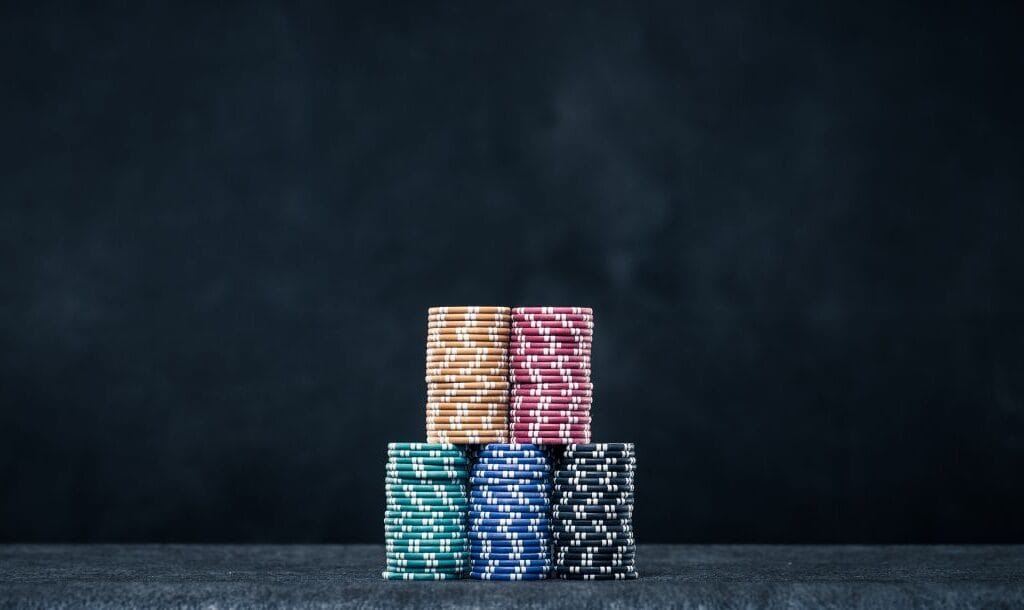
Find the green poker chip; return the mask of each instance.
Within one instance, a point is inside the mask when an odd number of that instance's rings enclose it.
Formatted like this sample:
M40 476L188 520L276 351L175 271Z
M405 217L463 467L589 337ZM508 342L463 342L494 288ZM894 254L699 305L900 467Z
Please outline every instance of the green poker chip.
M466 452L459 450L389 450L387 453L389 459L420 458L446 458L459 459L468 457Z
M449 561L455 561L468 560L469 556L469 550L458 552L401 552L399 551L387 553L387 557L389 561L395 560L418 561L428 560Z
M452 580L464 578L462 573L434 573L412 572L406 572L384 571L381 577L386 580Z
M397 568L438 568L443 570L448 569L460 569L469 567L470 561L468 556L459 559L441 560L417 560L387 559L386 564L389 570Z
M385 532L385 540L466 540L466 534L462 531L457 532Z
M463 525L435 525L427 526L405 525L385 525L385 532L433 532L437 533L448 532L465 532L467 528Z
M400 484L390 483L385 485L386 491L404 491L411 492L432 491L453 493L458 492L467 493L467 486L459 484Z
M468 472L468 468L464 465L452 464L448 465L442 464L429 464L411 463L390 461L386 463L386 468L390 470L409 471L419 471L432 472L439 471L457 473Z
M466 519L466 512L459 510L438 510L434 511L428 510L405 510L405 509L428 508L432 507L402 507L402 510L386 510L385 514L385 518L421 519L450 519L455 518L462 519Z
M465 525L465 519L457 518L436 519L394 518L385 518L384 523L387 526L415 526L448 525Z
M468 477L461 477L453 479L443 479L439 478L427 479L428 478L419 479L412 477L405 477L399 478L391 475L398 473L390 473L385 479L385 485L394 485L407 486L411 485L436 486L441 486L452 487L450 486L465 487L468 485Z

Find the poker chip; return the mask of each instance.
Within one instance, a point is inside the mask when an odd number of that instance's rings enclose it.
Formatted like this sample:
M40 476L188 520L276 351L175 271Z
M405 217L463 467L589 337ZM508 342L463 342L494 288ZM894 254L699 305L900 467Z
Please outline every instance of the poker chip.
M474 559L469 562L473 568L518 567L541 567L550 568L552 564L551 558L542 558L532 559L518 558L516 559Z
M447 561L463 561L468 563L468 551L462 551L458 552L418 553L409 553L397 552L390 554L387 560L388 562L395 561L422 561L426 560Z
M483 460L479 460L473 467L473 472L484 471L519 472L523 471L538 472L550 472L550 466L544 462L500 462L490 462Z
M471 526L524 526L537 525L550 526L550 518L546 516L524 519L515 519L511 518L497 519L476 519Z
M440 580L459 579L463 578L463 572L451 573L406 572L382 571L382 578L386 580Z
M518 573L514 574L496 573L484 573L471 571L468 576L473 579L488 580L521 581L532 580L543 580L548 578L548 573Z
M552 312L542 313L537 313L520 311L513 314L519 321L537 321L560 320L585 320L589 321L593 319L592 313L568 313L562 312L556 313Z
M523 560L530 561L545 560L551 563L552 555L546 548L538 552L481 552L477 554L477 561L518 561Z
M593 309L585 307L539 306L521 306L519 307L510 308L510 312L514 318L525 314L578 314L593 315Z
M422 526L445 525L464 525L463 520L457 518L437 519L423 519L401 518L385 518L384 522L386 526Z

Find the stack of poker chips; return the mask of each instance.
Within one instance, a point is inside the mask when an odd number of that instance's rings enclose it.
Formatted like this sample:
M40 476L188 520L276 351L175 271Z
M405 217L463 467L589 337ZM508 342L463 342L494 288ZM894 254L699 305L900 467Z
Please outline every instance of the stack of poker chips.
M635 543L632 524L634 493L635 452L633 443L605 443L601 444L569 444L554 474L554 488L552 500L552 535L555 551L555 573L562 579L605 580L625 580L639 578L635 566Z
M510 427L512 443L549 444L590 443L590 410L593 386L590 378L593 325L592 309L582 307L517 307L512 310L509 350L509 378L511 382Z
M385 515L386 567L381 576L389 580L442 580L463 578L468 566L468 542L465 525L468 502L466 483L469 472L469 460L464 450L452 444L389 443L386 470L386 511Z
M550 532L550 460L545 450L529 444L490 444L481 450L472 470L470 493L469 529L471 570L469 577L484 580L540 580L548 577L551 567Z
M429 309L426 364L426 380L428 388L427 415L427 438L429 442L480 444L491 442L508 442L508 391L509 386L507 362L510 322L509 307L434 307Z

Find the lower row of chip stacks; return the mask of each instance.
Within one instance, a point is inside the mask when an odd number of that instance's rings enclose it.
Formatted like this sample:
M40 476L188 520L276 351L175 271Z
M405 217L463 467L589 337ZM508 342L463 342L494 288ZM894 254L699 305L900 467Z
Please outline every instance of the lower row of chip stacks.
M568 444L554 471L552 501L552 534L555 557L554 572L559 578L589 580L629 580L639 578L634 564L636 550L632 520L635 493L634 476L636 465L634 444L630 443L602 443L598 444Z
M471 578L483 580L540 580L548 578L552 564L551 557L550 520L551 462L546 450L530 444L489 444L480 451L471 471L469 525Z
M389 443L386 470L386 507L385 518L386 566L381 577L390 580L442 580L463 578L469 567L469 543L466 530L466 519L469 502L467 487L470 460L464 449L452 444Z

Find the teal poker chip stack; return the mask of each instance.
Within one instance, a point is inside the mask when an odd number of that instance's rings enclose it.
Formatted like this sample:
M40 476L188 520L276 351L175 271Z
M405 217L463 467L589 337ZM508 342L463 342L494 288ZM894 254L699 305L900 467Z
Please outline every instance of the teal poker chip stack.
M386 566L381 576L387 580L443 580L464 578L469 570L469 541L466 524L469 499L467 488L469 473L469 459L464 449L457 445L434 443L389 443L385 482L386 508L384 523L386 547Z
M636 467L635 446L631 443L568 444L554 471L552 497L552 535L554 546L554 573L561 579L599 580L631 580L639 577L635 564L636 547L632 520L635 495L634 475Z
M550 519L551 461L547 450L531 444L489 444L480 451L471 470L468 538L470 546L470 578L491 581L540 580L548 578L552 568Z

